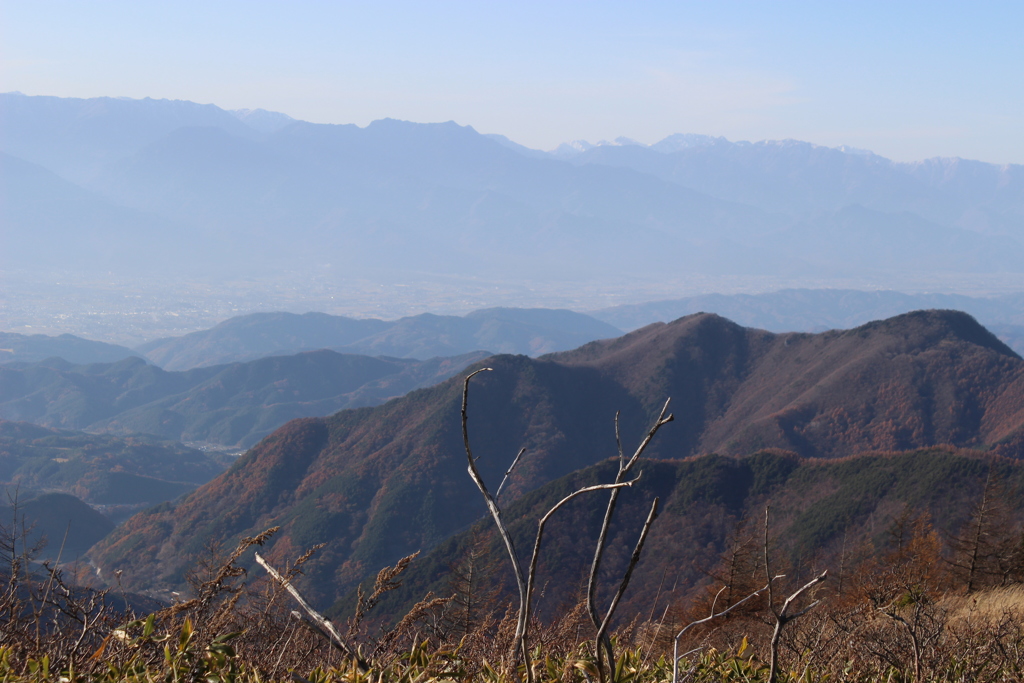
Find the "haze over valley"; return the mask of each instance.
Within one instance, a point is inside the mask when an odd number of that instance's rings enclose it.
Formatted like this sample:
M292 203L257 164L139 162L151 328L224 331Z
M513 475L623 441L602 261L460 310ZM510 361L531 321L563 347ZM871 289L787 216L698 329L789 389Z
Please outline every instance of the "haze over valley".
M353 316L393 318L421 312L461 314L490 306L536 306L584 310L706 293L764 293L789 287L899 290L993 296L1024 288L1024 170L951 158L899 164L871 154L794 141L739 143L706 136L674 135L654 145L612 144L539 152L465 126L381 120L364 127L306 123L266 111L256 117L184 101L36 97L0 94L2 170L5 179L2 328L19 332L63 332L132 345L157 337L203 329L235 314L260 310L319 311Z

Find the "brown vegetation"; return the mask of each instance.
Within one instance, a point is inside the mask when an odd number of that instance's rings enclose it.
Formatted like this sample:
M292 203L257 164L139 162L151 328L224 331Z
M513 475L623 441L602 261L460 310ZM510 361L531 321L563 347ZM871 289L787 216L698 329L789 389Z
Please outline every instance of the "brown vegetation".
M343 681L435 679L511 681L527 676L538 681L592 681L601 673L583 592L548 621L533 620L528 672L508 654L515 651L517 612L498 598L480 603L473 626L451 615L457 609L456 596L427 596L391 629L366 630L357 615L348 624L345 647L337 647L312 620L297 612L283 585L309 566L313 551L284 566L282 582L247 572L238 565L241 556L267 541L276 529L246 540L224 557L211 557L191 575L194 597L146 616L135 616L130 605L110 605L111 592L75 589L65 584L62 571L51 567L32 575L6 527L3 550L7 574L0 613L0 670L8 680L48 680L43 667L69 680L132 681L162 677L177 681ZM900 515L889 528L884 546L845 567L844 583L811 581L776 576L770 583L778 594L793 592L781 609L774 609L766 586L734 602L727 615L720 602L728 586L715 582L693 598L669 601L665 612L625 615L612 636L617 654L608 679L616 681L813 681L817 680L966 681L1018 681L1024 666L1024 605L1019 584L968 591L945 558L950 552L925 516ZM399 585L408 560L381 572L363 611L371 609L375 598ZM768 576L776 562L770 530L758 552L749 556L753 572ZM734 558L726 556L716 573L727 573ZM801 614L781 630L779 616Z

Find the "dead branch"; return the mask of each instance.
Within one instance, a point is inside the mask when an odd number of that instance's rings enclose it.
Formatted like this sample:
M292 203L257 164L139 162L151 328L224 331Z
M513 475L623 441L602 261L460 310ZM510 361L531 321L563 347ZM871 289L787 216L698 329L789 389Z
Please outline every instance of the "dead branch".
M716 595L711 608L711 614L707 617L690 623L678 632L674 638L673 653L673 672L672 683L678 683L678 663L684 657L696 651L692 650L686 653L678 654L679 643L682 637L691 629L728 614L738 607L769 589L769 585L768 585L748 595L739 601L727 608L717 613L714 611L718 598L728 586L723 586ZM774 578L782 578L778 576Z
M603 554L607 538L607 534L617 501L619 491L615 488L611 493L596 548L588 581L588 592L587 597L588 611L596 629L601 627L596 605L596 580ZM666 414L671 399L667 399L657 419L633 455L628 461L624 461L621 448L621 442L618 435L618 415L616 415L616 439L619 446L619 470L614 483L620 483L625 477L649 444L659 429L664 425L674 420L674 415Z
M355 660L359 668L364 672L369 671L369 666L342 638L332 623L317 612L306 602L298 591L291 583L275 569L257 552L255 556L256 561L277 581L285 588L306 612L315 624L330 635L329 640L333 643L349 657Z
M598 613L596 599L597 577L607 541L607 535L617 502L619 488L612 489L597 542L588 581L587 596L587 608L592 622L598 633L602 633L602 619ZM667 413L671 399L667 399L654 423L629 460L624 459L618 425L618 412L615 419L616 440L619 456L619 469L614 483L621 483L642 454L661 427L674 420L674 415ZM603 681L604 677L599 646L598 651L598 670ZM610 640L607 648L610 652Z
M495 494L495 499L498 499L503 489L514 469L518 463L521 457L525 452L526 448L522 447L514 459L511 465L505 474Z
M481 368L469 374L465 379L461 411L462 433L468 461L468 469L470 476L483 496L488 509L497 526L511 561L519 592L520 607L513 648L513 662L522 655L524 662L528 654L523 648L523 639L526 629L525 617L527 598L527 584L511 537L501 518L501 513L496 501L489 492L476 466L468 435L468 391L470 380L479 373L494 370L491 368ZM516 650L524 650L517 655ZM528 664L527 671L531 671Z
M793 603L805 592L825 580L828 574L827 569L793 593L786 599L781 610L776 611L773 601L772 578L770 574L769 557L769 540L770 506L766 506L765 517L763 550L766 576L768 577L767 586L769 610L774 618L775 624L770 644L770 666L768 683L775 683L777 676L779 642L783 627L788 623L806 614L819 604L821 600L816 600L798 613L790 615L789 610Z
M651 527L658 515L659 497L654 498L651 509L642 529L636 546L631 557L629 564L617 591L612 600L595 636L595 648L597 652L597 658L599 674L603 671L601 664L602 659L601 646L603 645L614 681L615 661L611 643L607 630L616 609L630 581L633 572L639 561L640 555Z
M581 494L594 491L630 487L640 479L639 475L630 481L614 484L606 484L584 487L573 492L562 499L543 516L539 522L529 569L527 587L526 620L528 625L537 564L545 526L552 515L560 508L574 498Z

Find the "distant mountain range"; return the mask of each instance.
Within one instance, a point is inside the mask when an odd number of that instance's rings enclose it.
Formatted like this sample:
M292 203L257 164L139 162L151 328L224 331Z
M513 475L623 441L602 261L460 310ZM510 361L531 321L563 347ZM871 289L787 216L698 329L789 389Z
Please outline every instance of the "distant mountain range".
M493 371L478 376L470 396L470 433L484 478L497 485L520 445L527 449L507 489L508 501L615 454L613 415L620 410L624 443L634 444L667 396L677 419L660 433L648 454L653 458L679 459L702 453L742 456L774 447L804 458L842 458L871 450L898 451L948 444L1014 457L1024 456L1024 361L965 313L923 310L841 332L776 334L744 328L712 314L694 315L538 359L503 355L486 359ZM99 544L90 556L106 572L121 569L128 586L178 585L184 570L210 540L225 541L276 525L283 527L268 552L280 561L313 544L326 543L321 560L308 568L304 589L319 602L330 604L370 573L414 550L430 548L466 528L485 511L466 473L459 423L461 380L454 378L375 408L292 421L259 443L222 475L177 504L137 515Z
M935 223L966 228L982 233L1007 235L1020 239L1024 209L1024 165L1003 166L955 158L937 158L911 163L897 163L863 150L829 148L794 140L751 142L731 142L723 138L695 135L674 135L649 147L625 139L621 144L579 145L577 154L562 152L576 164L596 164L630 169L720 198L794 216L812 216L817 212L835 212L852 205L880 212L898 214L908 212Z
M38 364L0 366L0 419L26 421L50 427L126 435L142 433L185 442L203 442L246 449L289 420L300 417L328 415L342 409L375 405L420 387L433 385L487 355L485 351L423 361L392 358L376 358L322 350L293 355L269 357L254 361L200 368L182 372L166 372L135 356L115 363L74 365L55 358Z
M385 119L366 126L310 124L270 113L242 114L188 102L100 98L84 100L0 94L0 173L6 193L0 228L5 245L0 268L183 275L315 268L321 273L392 275L396 272L571 282L616 277L662 279L681 273L831 278L868 276L882 281L909 273L1020 273L1024 268L1024 167L945 159L900 165L877 156L795 142L736 143L701 137L674 137L650 147L633 144L600 145L568 155L540 152L451 123L420 124Z
M175 338L156 340L135 349L166 370L181 370L324 348L343 353L423 359L458 355L481 350L500 353L519 353L533 356L574 348L595 339L618 337L622 330L586 315L565 310L496 308L475 311L461 317L422 314L391 321L372 319L356 319L319 313L259 313L231 318L210 329Z
M68 334L53 337L41 334L34 335L0 332L0 364L15 362L33 363L53 357L57 357L76 364L114 362L130 357L142 355L125 347L102 342L88 340Z

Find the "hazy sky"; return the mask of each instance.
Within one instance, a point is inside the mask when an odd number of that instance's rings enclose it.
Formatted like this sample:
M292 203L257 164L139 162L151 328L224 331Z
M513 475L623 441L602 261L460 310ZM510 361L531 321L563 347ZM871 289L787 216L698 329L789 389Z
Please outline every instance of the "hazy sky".
M676 132L703 133L750 140L796 138L833 146L843 144L866 148L901 161L953 155L995 162L1024 162L1024 2L955 3L837 2L435 2L195 2L1 1L0 6L0 91L83 97L104 95L185 99L232 108L267 108L316 122L365 124L383 116L418 121L453 120L545 150L570 139L610 139L622 135L650 143Z

